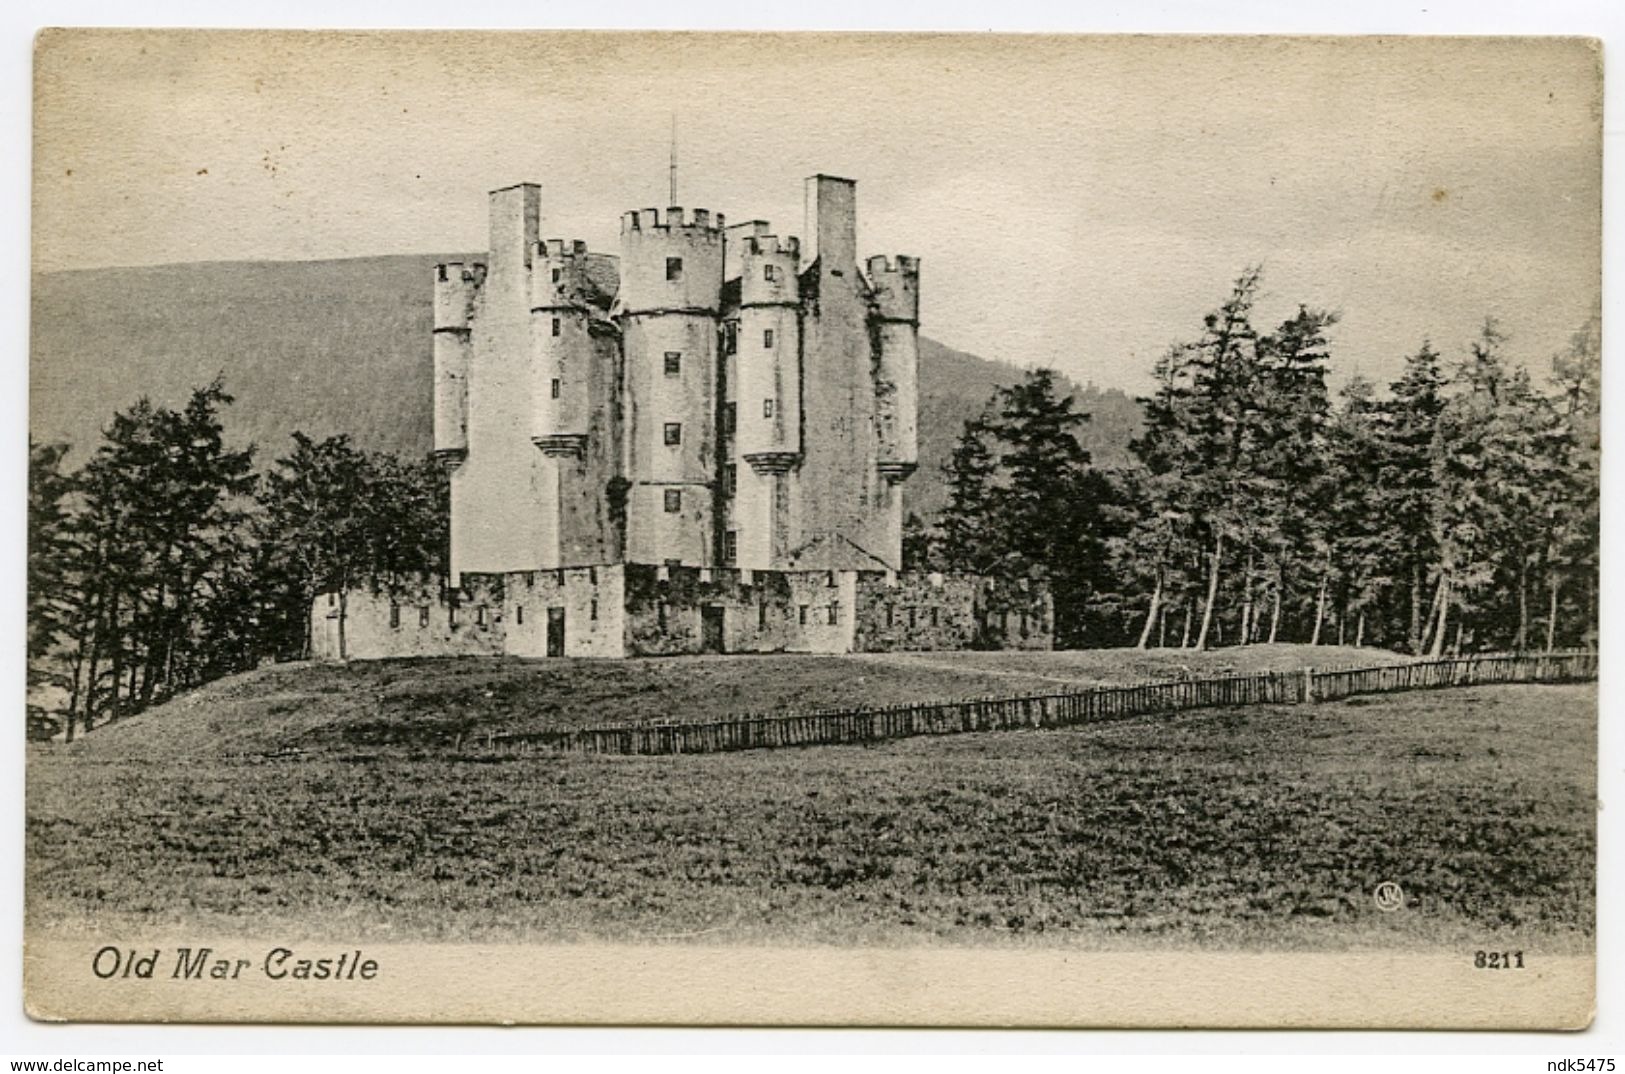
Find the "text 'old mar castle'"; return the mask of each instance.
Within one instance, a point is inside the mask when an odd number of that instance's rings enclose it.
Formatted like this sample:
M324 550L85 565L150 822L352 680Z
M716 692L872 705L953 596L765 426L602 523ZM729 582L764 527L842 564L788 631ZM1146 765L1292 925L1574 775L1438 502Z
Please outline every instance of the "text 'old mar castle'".
M317 654L333 658L492 653L608 657L714 651L845 652L882 649L1049 648L1052 622L1049 596L1037 585L902 571L903 486L917 465L919 263L909 256L857 258L855 183L822 174L805 180L805 243L758 220L731 226L705 209L625 212L618 256L590 252L584 243L541 238L541 190L529 183L490 194L490 248L486 263L439 265L434 283L435 453L450 470L450 577L391 580L318 598L312 612Z

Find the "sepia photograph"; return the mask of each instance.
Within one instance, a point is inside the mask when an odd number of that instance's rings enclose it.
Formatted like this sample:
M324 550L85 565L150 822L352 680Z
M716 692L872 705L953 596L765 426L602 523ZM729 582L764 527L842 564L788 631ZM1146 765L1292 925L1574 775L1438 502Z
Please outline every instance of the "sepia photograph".
M46 29L35 40L29 297L24 1003L40 1021L1583 1029L1594 1017L1597 940L1603 85L1601 44L1589 38Z

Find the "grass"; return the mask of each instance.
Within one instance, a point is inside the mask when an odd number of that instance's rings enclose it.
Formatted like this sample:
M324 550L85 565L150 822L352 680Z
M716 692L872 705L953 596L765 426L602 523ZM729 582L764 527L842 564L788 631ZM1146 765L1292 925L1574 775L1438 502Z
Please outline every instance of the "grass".
M322 726L300 708L276 716L303 754L264 753L264 735L204 754L153 747L157 720L91 736L86 749L33 748L28 781L27 918L33 928L212 926L324 938L870 943L1061 943L1094 947L1199 946L1255 949L1517 945L1550 951L1590 950L1594 927L1596 694L1590 686L1504 686L1363 698L1335 704L1196 712L1061 731L993 733L838 747L670 758L461 754L415 740L361 742L348 730L380 710L359 704ZM300 689L406 697L454 689L536 681L536 666L438 667L416 684L407 666L314 670ZM1097 658L964 665L954 687L987 672L1095 675ZM901 660L872 663L881 694L948 674ZM556 700L546 716L516 688L503 693L502 720L568 719L577 702ZM235 684L240 719L253 684L273 688L256 703L270 708L294 686L278 672ZM1401 883L1410 901L1401 913L1379 913L1370 892L1383 879ZM195 733L226 711L215 705L192 717ZM802 687L827 674L798 658Z

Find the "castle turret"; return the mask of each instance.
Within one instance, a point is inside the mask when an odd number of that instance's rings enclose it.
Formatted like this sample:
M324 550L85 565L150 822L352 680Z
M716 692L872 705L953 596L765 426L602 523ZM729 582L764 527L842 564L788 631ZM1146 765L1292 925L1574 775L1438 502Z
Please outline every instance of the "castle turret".
M802 457L801 343L800 246L797 238L770 235L764 223L740 242L740 296L734 360L735 456L746 465L736 470L733 509L735 563L747 569L768 569L783 564L795 540L793 474Z
M586 268L588 254L585 242L566 243L557 239L538 244L532 259L530 282L530 347L533 376L531 440L546 456L580 456L585 448L589 422L589 378L593 349L589 328Z
M698 209L686 218L682 208L672 207L662 216L654 208L624 214L622 223L619 304L625 352L627 472L631 487L626 508L627 556L632 562L710 565L714 559L714 483L717 471L717 329L724 260L723 218Z
M870 257L865 265L872 291L874 334L878 351L875 373L875 417L877 440L876 469L891 482L900 482L912 474L918 465L917 402L919 263L914 257L899 256L894 263L889 257Z
M485 265L454 262L437 266L434 287L433 355L435 384L433 426L435 456L450 467L461 463L467 454L468 392L472 326L476 301L485 275Z

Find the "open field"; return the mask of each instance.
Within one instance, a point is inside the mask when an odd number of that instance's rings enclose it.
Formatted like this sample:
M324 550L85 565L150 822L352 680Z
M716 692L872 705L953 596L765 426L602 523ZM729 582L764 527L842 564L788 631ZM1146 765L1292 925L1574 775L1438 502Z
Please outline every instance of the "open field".
M1061 688L1302 666L1375 665L1404 659L1382 650L1280 645L1211 651L939 652L840 656L766 655L623 660L526 660L514 658L448 658L276 666L225 679L120 724L100 729L72 747L77 751L168 757L397 746L443 748L466 736L490 732L543 731L651 719L707 719L730 714L897 704L978 696L1053 692Z
M84 749L36 748L30 753L27 844L28 922L33 928L182 927L353 940L466 938L702 942L1058 943L1102 947L1174 945L1257 948L1516 946L1546 952L1590 950L1594 921L1596 691L1590 686L1499 686L1362 698L1340 703L1193 712L1079 728L675 758L460 754L414 741L375 741L290 718L279 727L305 744L299 757L255 749L184 750L155 719L93 736ZM410 676L378 668L311 669L302 689L318 692L359 673L379 694L410 697ZM949 672L908 668L908 659L876 665L868 689L901 690ZM1409 905L1389 915L1375 910L1370 891L1383 879L1403 885ZM467 663L480 692L526 670ZM704 679L702 661L674 669ZM221 715L193 718L193 736Z

